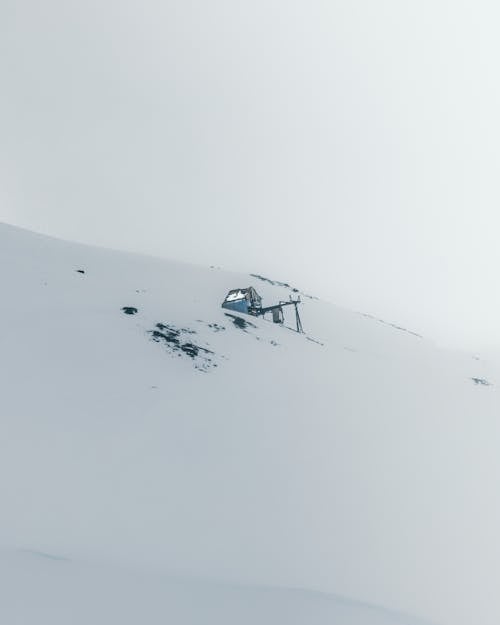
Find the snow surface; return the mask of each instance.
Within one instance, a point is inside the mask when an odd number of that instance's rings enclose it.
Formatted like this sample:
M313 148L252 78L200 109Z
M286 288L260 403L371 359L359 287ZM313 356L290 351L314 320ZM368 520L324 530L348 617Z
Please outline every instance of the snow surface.
M241 290L236 290L229 293L226 298L225 301L229 302L231 301L235 301L241 299L245 299L247 293Z
M178 625L212 624L221 625L249 625L266 624L311 625L335 624L346 625L425 625L420 621L378 608L330 595L305 591L217 583L150 573L142 571L84 563L76 563L47 554L34 552L4 553L0 560L0 581L2 588L2 601L0 605L0 618L2 623L13 625L39 624L64 625L118 624L126 625L174 623Z
M496 365L471 356L439 350L431 342L389 323L305 297L301 310L306 336L262 319L228 314L219 304L228 290L254 284L266 305L289 298L290 288L258 278L68 243L0 225L1 340L0 477L0 623L25 625L163 623L189 624L412 625L423 622L404 613L444 625L498 624L500 617L497 583L500 573L499 400L500 371Z

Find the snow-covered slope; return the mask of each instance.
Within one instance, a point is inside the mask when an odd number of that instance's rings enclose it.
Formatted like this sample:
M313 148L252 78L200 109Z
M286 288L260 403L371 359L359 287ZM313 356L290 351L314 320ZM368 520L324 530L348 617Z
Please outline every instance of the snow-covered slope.
M179 624L281 623L359 625L408 625L418 621L368 605L383 605L447 625L499 623L500 608L495 585L500 573L500 553L495 545L500 523L498 369L476 358L444 352L416 334L364 315L345 311L313 298L303 296L302 317L306 336L261 319L247 318L248 325L226 315L220 304L228 289L254 285L269 304L289 296L291 289L258 278L67 243L2 225L0 229L1 338L0 477L1 512L0 521L0 623L174 623Z
M10 625L139 625L164 625L169 622L178 625L281 625L425 625L422 621L390 611L331 595L304 591L254 586L241 586L146 572L139 570L76 562L55 558L49 554L22 552L17 554L3 553L0 559L0 582L2 586L1 622Z

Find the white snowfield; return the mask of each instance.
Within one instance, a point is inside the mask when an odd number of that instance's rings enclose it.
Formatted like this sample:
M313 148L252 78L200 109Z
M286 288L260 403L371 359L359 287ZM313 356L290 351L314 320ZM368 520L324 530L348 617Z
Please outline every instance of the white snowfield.
M255 277L71 244L0 224L1 351L0 462L0 623L7 625L114 625L170 623L177 625L414 625L418 623L499 625L500 619L500 479L500 369L475 357L438 350L430 341L384 322L303 296L301 311L306 336L262 319L229 314L219 306L229 290L253 285L269 306L293 292ZM294 326L293 310L284 310L288 325Z

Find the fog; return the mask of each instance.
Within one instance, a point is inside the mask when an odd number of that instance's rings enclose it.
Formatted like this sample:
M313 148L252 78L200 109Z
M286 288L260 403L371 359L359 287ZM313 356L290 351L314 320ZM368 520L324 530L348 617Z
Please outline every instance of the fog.
M291 282L346 307L375 314L406 325L444 344L476 350L500 347L500 298L497 287L499 206L498 164L500 92L498 76L498 4L484 1L326 0L175 0L86 0L2 0L0 7L0 220L70 239L266 275Z

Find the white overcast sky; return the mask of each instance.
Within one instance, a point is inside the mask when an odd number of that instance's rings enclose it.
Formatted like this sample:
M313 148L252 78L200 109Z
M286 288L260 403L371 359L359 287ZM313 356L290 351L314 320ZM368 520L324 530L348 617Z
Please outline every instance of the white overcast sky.
M475 349L500 346L499 147L500 139L499 4L480 0L30 0L0 0L0 220L66 238L239 270L252 271L294 282L341 305L386 317L429 335L440 342Z

